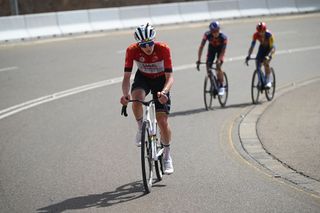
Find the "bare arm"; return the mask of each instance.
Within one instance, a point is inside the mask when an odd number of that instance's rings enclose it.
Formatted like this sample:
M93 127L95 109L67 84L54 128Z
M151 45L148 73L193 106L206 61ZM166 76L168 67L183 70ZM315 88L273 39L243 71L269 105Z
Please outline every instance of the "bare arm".
M173 77L173 73L171 72L166 72L165 74L166 80L165 84L162 90L163 92L168 93L170 90L172 86L174 81Z
M205 47L201 44L199 47L198 52L198 60L200 63L202 54L203 50L203 47Z
M170 90L173 84L174 80L173 81L173 76L172 72L166 72L165 74L166 80L165 84L162 90L162 91L157 93L159 100L159 101L161 104L165 104L168 100L168 98L167 94Z
M123 105L127 105L128 103L128 101L126 100L130 99L130 93L129 95L130 87L130 82L131 72L124 72L122 83L122 91L123 95L120 100L120 103Z
M251 43L251 45L248 52L248 56L250 57L252 53L255 46L256 41L255 43L254 39Z

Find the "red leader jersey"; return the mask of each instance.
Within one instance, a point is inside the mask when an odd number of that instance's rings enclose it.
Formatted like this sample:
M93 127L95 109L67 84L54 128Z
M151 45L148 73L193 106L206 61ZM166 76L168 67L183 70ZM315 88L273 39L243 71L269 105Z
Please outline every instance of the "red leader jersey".
M155 78L163 75L167 72L172 72L172 62L171 58L170 49L168 45L164 43L160 42L154 42L154 50L152 54L148 55L143 52L137 43L135 43L129 46L126 51L126 54L124 70L126 72L131 72L133 67L133 62L135 61L139 71L145 76L149 78Z

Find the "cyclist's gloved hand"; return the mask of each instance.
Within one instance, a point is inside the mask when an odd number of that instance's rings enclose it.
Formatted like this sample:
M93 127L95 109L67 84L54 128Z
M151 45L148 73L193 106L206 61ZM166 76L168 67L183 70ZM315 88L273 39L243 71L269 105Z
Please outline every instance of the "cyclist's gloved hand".
M245 60L246 65L248 66L249 65L248 61L249 63L250 57L251 56L247 56Z
M200 70L200 61L196 61L196 67L199 72Z

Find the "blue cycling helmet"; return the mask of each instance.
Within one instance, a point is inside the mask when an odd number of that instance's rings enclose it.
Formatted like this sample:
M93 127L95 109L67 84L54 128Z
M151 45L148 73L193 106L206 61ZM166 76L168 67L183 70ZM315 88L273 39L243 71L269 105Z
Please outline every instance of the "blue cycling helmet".
M218 21L214 21L210 23L209 28L211 31L215 31L220 29L220 25Z

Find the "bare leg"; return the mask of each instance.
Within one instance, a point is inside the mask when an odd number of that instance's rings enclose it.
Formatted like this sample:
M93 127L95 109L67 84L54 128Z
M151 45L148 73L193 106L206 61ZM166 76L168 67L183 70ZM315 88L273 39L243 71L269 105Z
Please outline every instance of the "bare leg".
M137 102L133 102L132 105L132 109L135 117L137 121L142 120L143 114L143 109L142 104ZM142 89L137 89L133 91L131 95L132 95L132 99L143 100L144 100L145 96L145 91Z
M167 174L172 174L174 171L172 163L172 159L170 153L170 147L171 135L171 131L170 127L168 123L168 116L166 113L160 112L156 115L161 134L161 142L163 143L164 149L163 153L164 165L164 173Z
M157 113L156 117L157 119L158 124L161 132L161 140L164 145L169 145L171 140L171 131L170 127L168 123L168 115L166 113L160 112L162 113Z

